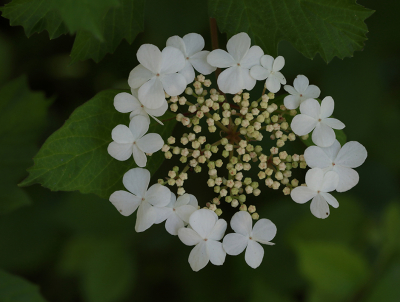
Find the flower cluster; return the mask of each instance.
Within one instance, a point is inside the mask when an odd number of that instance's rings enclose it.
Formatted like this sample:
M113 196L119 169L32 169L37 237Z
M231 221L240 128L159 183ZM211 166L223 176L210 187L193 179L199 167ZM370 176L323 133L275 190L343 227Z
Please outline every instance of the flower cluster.
M129 113L130 125L117 125L111 134L113 140L108 147L109 155L123 162L132 156L138 168L131 169L123 176L123 184L128 191L116 191L110 197L110 201L122 215L128 216L137 210L136 231L141 232L156 224L164 222L168 233L178 236L185 245L194 246L189 256L189 264L194 271L200 270L210 262L215 265L223 265L226 255L237 255L245 251L245 261L253 268L259 267L265 252L260 244L273 245L271 241L276 235L276 226L268 219L260 218L253 201L264 192L263 188L282 191L284 195L290 195L295 202L304 203L311 200L311 213L318 218L329 217L329 204L336 209L340 204L329 192L344 192L355 186L360 178L354 169L361 165L367 157L366 149L357 142L349 142L341 146L333 129L342 130L346 125L332 117L335 102L329 95L320 102L317 98L322 94L318 86L310 85L305 75L298 75L291 86L286 84L286 80L281 71L286 63L282 55L275 58L264 53L260 47L251 45L250 37L245 33L239 33L228 40L227 51L217 49L210 52L203 50L205 43L200 35L192 33L181 38L177 36L169 38L163 51L151 44L142 45L136 54L140 64L131 71L128 81L132 93L120 93L115 96L114 106L120 113ZM176 156L178 164L156 183L149 188L150 172L146 169L147 157L160 150L168 160ZM151 118L162 125L165 121L157 119L168 110L176 114L175 120L187 130L180 138L171 136L164 141L158 133L148 133ZM204 185L213 189L216 195L212 200L203 201L186 192L185 185L189 168L198 174L206 169L208 176ZM311 139L315 145L307 148L303 154L290 154L285 150L287 145L297 140L308 140L311 131ZM227 222L222 217L224 201L237 210L229 222L234 233L226 234ZM250 92L258 80L265 81L264 90L261 96L252 100ZM217 68L225 68L217 78L218 89L212 88L212 82L204 76L213 73ZM305 183L301 184L299 170L311 167L306 173ZM276 97L282 86L289 93L283 98Z

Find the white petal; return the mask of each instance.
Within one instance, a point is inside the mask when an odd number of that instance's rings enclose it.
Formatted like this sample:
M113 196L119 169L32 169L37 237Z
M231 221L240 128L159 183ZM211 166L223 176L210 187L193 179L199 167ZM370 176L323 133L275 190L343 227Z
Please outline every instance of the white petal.
M291 192L291 196L293 200L297 203L302 204L308 201L312 198L316 196L317 192L307 187L303 186L301 186L294 188Z
M305 94L305 92L309 84L309 81L307 77L303 75L299 75L295 78L294 83L294 88L301 94Z
M151 133L146 135L139 139L136 143L139 148L146 153L154 153L161 149L163 147L164 143L163 139L161 137L158 133Z
M120 161L124 161L128 159L129 159L132 154L133 150L133 146L132 143L128 143L122 144L114 142L111 142L108 146L107 150L110 155L111 156L116 159Z
M249 236L252 230L252 220L251 216L248 212L244 211L240 211L236 213L235 213L232 218L230 223L231 227L235 232L240 234L244 236Z
M317 123L317 124L312 135L312 140L317 146L324 147L328 147L332 145L335 141L336 136L332 128L327 125L323 123Z
M143 109L146 108L142 105L135 110L131 112L129 118L130 116L130 120L134 117L138 115L142 115L142 116L146 117L147 120L150 125L150 119L148 113ZM144 107L141 107L142 106Z
M145 44L141 45L137 52L137 58L140 64L142 64L142 65L153 73L156 74L160 72L162 64L162 54L159 49L159 48L154 45L150 44Z
M310 205L310 209L312 214L316 217L319 218L324 219L328 217L330 212L329 209L328 203L326 201L319 193L316 197L314 197Z
M159 78L160 77L154 77L149 81L142 85L139 89L139 98L143 105L147 107L147 108L154 109L158 108L162 106L163 102L165 102L165 94L163 89L163 85Z
M183 37L183 40L185 44L186 48L186 55L189 57L199 52L203 49L205 44L204 39L202 36L196 33L189 33Z
M180 50L185 57L186 55L186 47L184 42L182 38L176 35L167 39L166 46L174 47Z
M328 96L324 98L321 103L321 107L320 118L323 119L324 119L331 116L333 114L334 108L334 101L332 97Z
M166 220L171 216L176 216L174 213L172 208L166 207L154 207L154 209L157 214L157 218L155 222L155 224L158 224ZM174 235L176 235L175 233ZM182 226L183 228L183 225Z
M123 177L123 183L126 189L135 195L141 198L144 197L150 181L150 172L146 169L138 168L134 168L125 173Z
M189 221L190 226L200 235L203 239L207 237L212 230L216 222L215 214L214 212L207 209L201 209L196 211L190 216Z
M164 101L161 107L154 109L150 109L146 107L144 109L149 115L158 117L164 115L167 109L168 109L168 105L167 101Z
M227 49L229 53L234 58L236 62L240 62L243 59L250 48L251 42L251 40L247 33L242 32L233 36L228 40L227 45Z
M250 237L235 233L230 233L225 236L223 240L223 247L227 254L235 256L243 252L244 250L247 246L248 244L249 238Z
M314 99L308 99L306 100L300 104L300 110L302 114L305 114L312 117L316 119L319 119L320 113L320 105L318 101Z
M271 221L268 219L259 219L255 224L252 231L251 235L252 239L261 243L266 244L270 244L270 241L276 236L277 230L276 225Z
M305 179L307 185L311 190L316 191L320 190L321 187L323 182L324 173L322 169L318 168L314 168L307 171Z
M245 255L245 260L248 265L254 269L258 267L261 263L264 255L264 251L262 246L258 243L253 240L249 240Z
M189 60L186 60L186 61L185 65L183 69L179 71L179 75L180 74L185 77L186 84L189 84L193 82L195 77L195 73L193 68L192 65Z
M299 96L299 92L298 94L297 90L295 90L293 86L287 85L285 85L284 88L287 92L295 96Z
M198 271L205 267L208 263L209 259L206 242L202 241L194 247L190 253L188 261L193 271Z
M268 90L271 92L275 93L279 91L281 86L280 81L275 77L271 74L267 79L265 84Z
M272 71L274 60L275 59L271 56L269 55L265 55L261 57L260 61L262 66L267 69L267 70Z
M273 74L275 78L277 78L278 81L279 79L280 84L284 85L286 84L286 80L282 73L278 71L276 72L273 73Z
M341 130L341 129L345 128L345 124L338 120L339 119L331 118L326 118L322 120L322 124L323 123L327 125L332 128Z
M170 201L170 193L171 193L168 187L162 185L157 183L157 184L152 185L148 190L145 195L145 200L152 205L158 207L163 207L167 205Z
M167 74L175 73L183 69L186 61L181 51L176 48L168 46L163 49L162 54L162 63L160 73L164 75Z
M195 196L191 194L189 194L190 198L189 205L191 205L195 207L196 209L198 206L198 202Z
M134 97L131 94L123 92L118 94L114 97L114 107L115 107L117 111L124 113L132 112L133 111L141 106L140 102Z
M225 68L230 67L236 65L236 63L234 59L230 54L225 51L220 49L216 49L211 52L210 53L207 57L207 61L211 66L221 68Z
M312 168L318 167L319 168L323 169L332 166L332 161L328 156L323 150L322 148L315 146L311 146L306 149L304 153L304 157L308 166Z
M332 162L336 161L337 156L339 151L341 150L341 146L339 142L335 139L334 143L330 146L329 147L325 147L321 148L327 155L331 160Z
M242 68L242 74L244 83L244 87L243 88L249 91L251 91L254 87L256 83L256 81L250 74L250 70Z
M178 217L185 222L188 223L189 221L190 216L198 209L190 205L182 205L184 206L177 207L175 208L175 212Z
M338 208L339 206L339 204L335 197L334 198L331 194L322 192L320 193L322 197L326 200L328 204L335 208Z
M274 71L279 71L283 68L285 64L285 60L284 57L280 56L276 57L278 58L275 58L272 69Z
M267 78L269 76L270 72L271 71L269 71L263 67L258 65L256 65L252 67L250 71L250 74L254 79L259 80L263 80Z
M118 143L122 144L127 143L133 143L135 139L135 137L130 129L125 125L117 125L112 131L111 135L113 140Z
M264 53L262 49L258 46L252 46L241 61L240 62L241 67L244 68L249 69L256 65L260 65L260 60Z
M150 204L145 201L142 201L137 212L137 218L135 228L136 232L142 232L146 230L154 224L157 218L157 214L154 210L154 209Z
M173 206L175 208L185 205L188 205L190 200L190 194L185 193L184 195L178 197L176 201Z
M131 215L137 208L140 204L142 200L138 197L132 194L125 191L117 191L113 193L112 194L109 199L110 201L122 215L127 216Z
M178 236L181 241L186 245L190 246L195 245L203 241L203 240L193 229L189 228L182 228L178 230Z
M297 109L300 104L300 100L299 96L295 95L289 95L284 98L284 103L285 107L292 110L293 109ZM288 87L287 85L283 87ZM286 91L286 88L285 89Z
M339 183L336 189L337 192L343 192L347 191L355 186L359 181L359 177L358 173L354 170L350 168L338 165L335 165L334 169L332 170L339 174Z
M225 250L224 250L221 242L216 241L212 240L208 240L206 243L208 253L210 260L211 263L215 265L221 265L223 264L225 260L226 254Z
M307 98L317 98L319 97L321 92L319 88L317 86L313 85L309 85L303 94Z
M140 139L145 134L146 134L149 128L149 124L147 118L141 115L137 115L139 116L134 116L131 120L129 126L130 131L132 134L135 141L138 139Z
M218 219L213 228L209 234L207 238L211 240L221 240L223 237L227 227L227 222L223 219Z
M312 117L309 116L304 114L297 114L293 119L291 125L291 127L294 133L300 136L310 133L316 126L317 124L317 120Z
M182 94L183 92L186 88L186 81L184 76L180 74L174 73L175 74L170 74L162 76L161 79L162 84L165 91L168 94L172 96L176 96Z
M211 66L207 61L207 58L210 52L208 51L201 51L189 57L189 61L196 70L200 73L204 75L207 75L211 73L216 70L216 67Z
M137 165L137 166L142 167L142 168L146 166L147 161L147 157L143 151L135 144L133 144L132 149L132 153L134 160Z
M336 158L335 163L345 167L354 168L358 167L363 164L366 159L367 155L367 151L365 147L361 144L355 141L350 141L352 142L347 142L341 149L338 154Z
M168 218L166 222L165 227L168 233L169 233L172 235L178 235L178 233L179 229L184 228L184 223L180 217L179 217L174 213L168 217Z
M151 71L144 67L144 66L140 64L134 68L129 74L128 83L131 88L136 89L140 87L145 83L151 79L154 75Z
M332 171L329 171L324 175L322 184L320 190L322 192L329 192L333 191L337 188L339 181L339 176L336 172Z
M222 92L226 93L235 94L244 88L244 81L241 68L236 66L237 67L231 67L223 71L219 76L217 80L218 86Z

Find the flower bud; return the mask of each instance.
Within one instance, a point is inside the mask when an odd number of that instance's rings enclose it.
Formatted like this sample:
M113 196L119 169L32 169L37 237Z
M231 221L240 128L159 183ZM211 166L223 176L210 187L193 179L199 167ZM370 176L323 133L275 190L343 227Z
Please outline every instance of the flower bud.
M177 194L181 196L182 195L186 192L185 191L183 187L180 187L179 189L178 187Z
M233 207L237 207L239 204L238 200L237 199L233 199L231 203L232 208Z

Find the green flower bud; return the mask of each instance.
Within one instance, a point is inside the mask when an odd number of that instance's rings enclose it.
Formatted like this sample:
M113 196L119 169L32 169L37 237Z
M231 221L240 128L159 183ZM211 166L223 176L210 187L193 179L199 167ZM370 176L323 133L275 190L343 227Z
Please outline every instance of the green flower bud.
M226 202L229 203L234 199L230 196L226 196L225 199Z
M262 148L260 145L257 145L254 150L256 153L261 153L263 149Z
M250 185L252 181L252 179L248 177L246 177L243 182L244 182L245 185Z
M236 126L237 125L240 125L242 121L242 119L240 118L236 118L234 122Z
M219 149L218 148L217 146L211 146L211 152L213 153L217 153Z
M200 173L202 169L201 166L197 165L198 166L194 167L194 171L197 173Z
M223 164L223 161L220 159L218 159L215 163L216 167L220 168Z
M215 186L214 188L214 192L217 193L219 193L221 189L220 186Z
M180 162L185 163L187 162L187 157L186 156L181 156L180 161Z
M222 155L225 159L226 158L229 156L229 152L225 150L223 150Z
M232 164L236 164L238 162L238 158L234 156L230 159L230 161Z
M174 172L178 173L179 171L179 167L178 166L174 166L173 169Z
M231 194L236 195L239 193L239 189L235 187L231 189Z
M211 161L210 162L209 161L207 165L209 169L215 169L215 162Z
M240 195L238 198L238 200L242 203L246 201L246 196L244 195Z
M292 164L292 168L297 168L298 166L298 162L293 162Z
M215 210L215 213L219 216L222 214L222 210L219 208Z
M251 188L252 186L254 190L255 189L259 187L259 183L257 182L252 182L251 184Z

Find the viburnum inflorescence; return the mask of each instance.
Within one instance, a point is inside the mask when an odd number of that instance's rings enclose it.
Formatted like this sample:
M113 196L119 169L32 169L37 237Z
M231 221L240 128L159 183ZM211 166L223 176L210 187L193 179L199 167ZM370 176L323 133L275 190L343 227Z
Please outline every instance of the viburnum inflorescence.
M128 191L117 191L111 195L110 200L123 215L128 216L138 208L136 231L141 232L155 224L166 221L165 228L171 235L178 235L183 243L194 247L189 256L189 263L194 271L200 270L210 261L215 265L223 265L226 255L237 255L245 250L245 261L253 268L260 266L264 253L263 247L259 243L271 245L276 233L276 226L270 220L260 217L256 205L257 198L265 188L281 191L285 195L290 195L295 202L302 203L312 200L310 204L311 213L318 218L329 217L329 205L337 209L339 203L329 192L344 192L358 184L359 175L352 169L359 166L366 160L367 152L359 142L348 142L342 147L336 139L335 129L342 129L346 126L340 121L331 117L334 109L334 99L328 95L321 102L317 99L321 92L317 86L311 85L305 75L298 75L292 86L286 85L286 80L281 71L286 63L282 56L274 58L264 53L260 47L251 45L250 37L245 33L236 34L227 43L227 52L223 50L204 51L204 40L200 35L192 33L181 38L176 35L168 39L166 47L161 51L155 46L147 44L141 46L136 54L140 64L131 71L128 82L132 89L131 94L123 92L115 96L114 105L119 112L130 113L130 125L117 125L112 132L113 141L108 148L109 154L119 161L128 160L133 154L133 159L139 167L146 167L147 157L160 150L168 161L174 157L180 162L149 188L150 174L148 170L140 168L131 169L124 175L123 182ZM156 133L147 134L151 117L161 124L169 122L160 118L168 109L174 114L176 121L186 130L181 137L170 137L165 141ZM212 188L216 195L212 200L199 200L185 189L189 168L198 173L206 170L209 176L204 180L203 186ZM288 153L286 146L297 140L306 140L312 131L311 137L315 145L308 147L303 154ZM227 204L239 211L232 218L230 224L234 232L224 237L227 226L223 211ZM211 88L213 82L205 77L217 68L226 68L217 78L218 88ZM251 91L258 80L265 80L262 96L256 96ZM311 167L306 173L305 182L295 178L294 172ZM279 99L275 94L280 91L282 84L289 95ZM265 141L270 141L271 147L265 148Z

